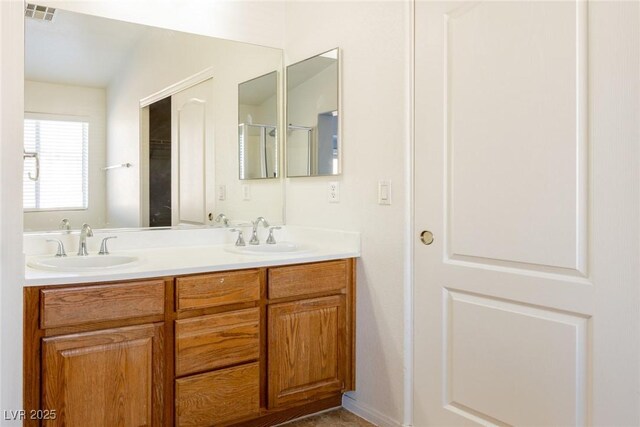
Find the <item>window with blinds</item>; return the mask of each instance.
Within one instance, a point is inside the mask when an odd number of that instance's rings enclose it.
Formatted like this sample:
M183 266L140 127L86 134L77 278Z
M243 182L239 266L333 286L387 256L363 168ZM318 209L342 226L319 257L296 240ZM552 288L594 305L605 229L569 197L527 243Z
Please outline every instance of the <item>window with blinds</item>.
M24 122L24 151L38 153L40 160L39 180L33 181L29 176L35 177L36 173L35 159L25 159L25 163L23 179L23 206L26 211L88 209L88 138L89 122L83 121L66 119L62 120L51 118L44 119L36 118L26 118Z

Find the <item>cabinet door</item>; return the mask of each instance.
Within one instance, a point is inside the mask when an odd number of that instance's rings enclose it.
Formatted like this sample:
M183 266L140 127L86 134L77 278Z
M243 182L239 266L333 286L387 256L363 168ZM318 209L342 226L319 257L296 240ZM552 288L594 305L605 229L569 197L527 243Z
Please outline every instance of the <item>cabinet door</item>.
M283 407L331 396L343 390L346 368L345 295L332 296L271 305L268 309L268 334L269 338L268 363L268 408Z
M162 332L163 324L159 323L97 331L43 339L42 356L42 371L43 409L56 410L57 419L48 421L45 425L88 426L140 426L163 425L163 386L164 374Z

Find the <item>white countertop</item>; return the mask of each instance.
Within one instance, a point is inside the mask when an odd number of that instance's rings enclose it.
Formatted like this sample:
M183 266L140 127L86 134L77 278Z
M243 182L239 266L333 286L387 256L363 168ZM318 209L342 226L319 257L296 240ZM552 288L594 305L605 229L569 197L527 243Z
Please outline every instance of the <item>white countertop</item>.
M298 253L259 254L255 255L235 253L229 250L234 248L233 243L220 243L187 245L183 242L162 246L158 246L157 234L152 237L157 241L144 247L144 235L133 235L129 231L126 237L136 240L136 248L130 249L123 245L117 246L117 241L110 242L112 255L124 255L138 257L138 261L122 266L105 268L98 270L75 272L37 269L25 266L25 286L86 283L148 278L230 270L282 265L313 262L355 257L360 257L360 233L315 229L287 227L282 233L283 241L291 241L309 247L309 251ZM49 249L46 253L26 255L26 264L34 258L46 256L53 257L53 251ZM173 239L179 239L180 235L166 235ZM68 249L69 256L76 256L74 252ZM230 240L225 232L224 239ZM220 230L210 232L221 234Z

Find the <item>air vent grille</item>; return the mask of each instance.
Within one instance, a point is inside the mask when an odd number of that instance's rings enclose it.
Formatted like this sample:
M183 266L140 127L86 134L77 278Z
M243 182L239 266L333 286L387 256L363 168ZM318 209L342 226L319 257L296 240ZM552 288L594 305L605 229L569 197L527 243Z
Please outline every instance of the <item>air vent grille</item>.
M51 22L53 20L55 12L55 8L43 6L27 3L25 9L25 17L31 18L33 19L47 21Z

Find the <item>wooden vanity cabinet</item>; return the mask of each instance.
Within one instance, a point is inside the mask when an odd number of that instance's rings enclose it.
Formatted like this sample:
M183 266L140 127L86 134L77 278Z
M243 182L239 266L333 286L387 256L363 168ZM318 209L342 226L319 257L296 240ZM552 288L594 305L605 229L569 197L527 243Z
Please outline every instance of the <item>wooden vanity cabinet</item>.
M165 421L165 281L161 279L132 282L62 287L25 287L25 329L24 358L25 374L24 383L25 425L67 426L162 425Z
M264 335L261 328L261 312L265 308L261 303L265 278L265 269L251 269L238 271L196 275L176 278L176 316L180 318L175 321L175 426L211 426L226 425L237 420L255 418L260 415L261 375L261 352Z
M340 405L342 393L354 388L354 308L355 259L346 259L297 265L260 268L113 283L25 287L24 400L26 410L54 410L56 419L42 420L27 417L23 425L121 426L267 426Z
M325 398L353 389L353 326L354 298L352 285L354 272L352 259L274 268L269 269L268 344L268 408L282 408Z

